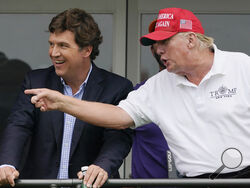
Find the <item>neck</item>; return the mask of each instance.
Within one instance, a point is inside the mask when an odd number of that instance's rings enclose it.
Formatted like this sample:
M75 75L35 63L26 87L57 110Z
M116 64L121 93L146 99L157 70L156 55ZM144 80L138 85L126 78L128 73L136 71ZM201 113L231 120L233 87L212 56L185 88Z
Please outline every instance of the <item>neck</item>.
M69 85L72 90L72 94L75 94L79 89L82 83L85 81L86 77L85 78L83 81L78 80L80 81L77 81L68 83L67 81L67 85Z
M77 74L74 74L70 79L68 78L63 78L67 85L71 87L73 95L74 94L79 90L79 89L82 83L85 81L90 70L90 63L89 65L85 67L79 71L81 73Z
M194 66L195 67L191 68L190 72L185 73L184 76L192 83L196 85L199 85L202 80L211 69L213 64L214 57L214 53L211 50L207 49L206 49L198 55L195 61L194 59Z

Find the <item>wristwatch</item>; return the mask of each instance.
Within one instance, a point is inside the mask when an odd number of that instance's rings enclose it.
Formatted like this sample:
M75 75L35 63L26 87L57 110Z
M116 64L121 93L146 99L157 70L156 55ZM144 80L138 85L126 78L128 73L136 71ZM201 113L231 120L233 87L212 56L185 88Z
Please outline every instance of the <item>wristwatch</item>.
M82 165L81 170L84 176L86 174L88 167L89 166L83 166Z

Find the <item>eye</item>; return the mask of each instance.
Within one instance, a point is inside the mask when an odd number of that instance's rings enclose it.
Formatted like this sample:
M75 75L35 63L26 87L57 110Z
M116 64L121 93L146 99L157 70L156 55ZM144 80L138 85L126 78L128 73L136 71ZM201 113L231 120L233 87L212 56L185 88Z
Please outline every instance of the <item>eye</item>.
M68 48L70 46L68 44L64 43L59 43L59 46L62 48Z
M49 46L52 47L54 47L54 43L50 42L49 41Z

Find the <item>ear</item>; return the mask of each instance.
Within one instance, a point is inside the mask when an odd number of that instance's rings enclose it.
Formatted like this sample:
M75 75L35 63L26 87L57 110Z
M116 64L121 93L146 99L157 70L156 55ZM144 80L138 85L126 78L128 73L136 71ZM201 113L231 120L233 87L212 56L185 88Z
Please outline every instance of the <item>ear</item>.
M83 57L85 57L85 58L90 56L92 52L93 48L92 46L86 46L88 47L84 47L81 52Z
M196 37L195 33L190 33L187 35L188 43L188 48L194 48L196 46L197 40L197 35Z

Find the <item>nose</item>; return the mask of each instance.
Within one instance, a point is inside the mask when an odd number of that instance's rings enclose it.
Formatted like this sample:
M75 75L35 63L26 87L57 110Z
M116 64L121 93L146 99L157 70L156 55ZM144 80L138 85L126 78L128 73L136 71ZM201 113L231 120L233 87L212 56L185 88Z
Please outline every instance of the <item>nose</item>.
M50 56L55 57L56 57L60 56L60 52L57 46L55 45L53 46L51 46L50 49Z

